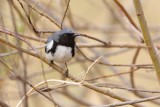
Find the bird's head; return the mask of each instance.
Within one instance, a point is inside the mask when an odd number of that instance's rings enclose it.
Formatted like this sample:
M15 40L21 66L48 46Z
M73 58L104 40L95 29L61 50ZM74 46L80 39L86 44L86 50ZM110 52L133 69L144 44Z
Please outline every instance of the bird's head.
M52 33L54 34L49 37L48 38L46 42L47 43L51 42L52 40L62 45L70 46L75 45L75 37L80 36L72 31L73 30L67 29L63 29L59 31L57 31L54 33Z
M59 39L59 43L63 45L74 45L75 43L75 39L76 35L73 33L65 33L62 35L60 35Z
M75 37L78 36L78 35L71 30L67 29L63 29L63 30L58 31L54 33L53 38L54 36L56 40L59 44L66 45L67 46L68 44L68 46L76 44L75 43Z

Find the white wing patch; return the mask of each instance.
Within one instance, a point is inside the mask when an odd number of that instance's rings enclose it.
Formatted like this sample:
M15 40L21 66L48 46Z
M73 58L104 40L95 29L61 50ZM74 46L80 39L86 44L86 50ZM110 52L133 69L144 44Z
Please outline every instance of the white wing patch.
M46 49L47 51L51 49L54 44L53 40L51 41L50 42L46 44Z

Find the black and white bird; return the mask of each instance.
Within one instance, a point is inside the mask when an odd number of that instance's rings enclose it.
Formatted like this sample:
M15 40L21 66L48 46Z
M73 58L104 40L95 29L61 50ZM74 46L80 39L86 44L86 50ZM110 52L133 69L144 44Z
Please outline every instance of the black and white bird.
M72 60L72 59L75 55L75 37L78 36L78 35L71 30L69 29L64 29L59 31L58 31L54 33L49 37L48 37L45 48L46 58L50 61L50 65L51 64L55 62L59 63L63 63L65 64L70 61ZM65 75L68 75L68 71L67 71Z

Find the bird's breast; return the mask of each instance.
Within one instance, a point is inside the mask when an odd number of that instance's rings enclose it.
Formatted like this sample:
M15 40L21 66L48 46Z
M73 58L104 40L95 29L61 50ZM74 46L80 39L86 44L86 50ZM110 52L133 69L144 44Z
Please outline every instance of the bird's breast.
M46 54L48 60L52 60L59 63L65 63L69 62L72 58L72 48L70 47L65 46L61 45L58 45L56 48L54 53L48 52L50 53Z

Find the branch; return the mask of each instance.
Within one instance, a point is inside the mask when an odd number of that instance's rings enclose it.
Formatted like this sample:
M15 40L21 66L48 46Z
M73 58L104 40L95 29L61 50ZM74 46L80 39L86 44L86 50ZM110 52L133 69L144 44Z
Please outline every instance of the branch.
M3 107L11 107L5 103L1 100L0 101L0 106Z
M118 103L114 104L105 105L91 106L94 107L114 107L126 105L134 104L144 102L153 100L160 99L160 96L154 96L152 97L144 98L137 100L130 101Z
M9 70L12 75L16 77L16 79L17 79L25 83L31 87L36 91L41 94L41 95L45 97L49 100L54 103L49 97L39 90L32 85L31 83L24 79L20 76L12 69L3 61L0 59L0 62Z
M63 23L67 13L69 7L70 1L71 0L68 0L67 6L65 12L64 11L64 16L63 16L60 28L63 29Z
M46 18L54 24L59 28L61 28L60 25L48 16L43 13L38 11L36 8L26 1L23 1L28 4L31 8L32 9L36 12L42 16Z
M120 5L122 4L117 0L114 0L114 1L118 6L127 18L131 24L132 26L133 24L134 28L140 32L142 32L140 30L134 22L131 17L123 6L124 5Z
M159 56L157 52L156 48L153 43L151 37L147 24L143 11L140 0L133 0L137 15L139 22L142 32L144 39L150 55L152 61L155 69L157 73L157 76L160 84L160 61Z
M121 101L128 101L130 100L122 96L120 96L116 94L111 92L111 91L101 88L98 87L85 81L84 81L82 85L88 88L104 95L106 95ZM26 50L19 47L17 47L11 43L4 40L0 38L0 42L1 42L10 46L17 49L21 50L21 51L37 58L41 60L57 71L61 74L63 75L63 70L62 72L61 68L54 64L50 65L50 63L44 58L37 54L35 54L31 52ZM81 82L81 79L75 78L73 75L69 74L68 73L68 78L75 82ZM47 98L48 98L47 96L43 95L43 93L35 88L34 87L33 85L29 84L30 83L24 80L27 84L33 88L35 89L33 90L35 90ZM143 107L139 104L132 104L136 107ZM22 80L22 78L18 78L21 80ZM50 98L49 100L51 100Z
M0 28L0 32L3 33L13 36L16 38L20 39L21 40L31 47L36 53L37 51L33 45L28 41L26 40L18 34L16 33L11 32L7 30Z

